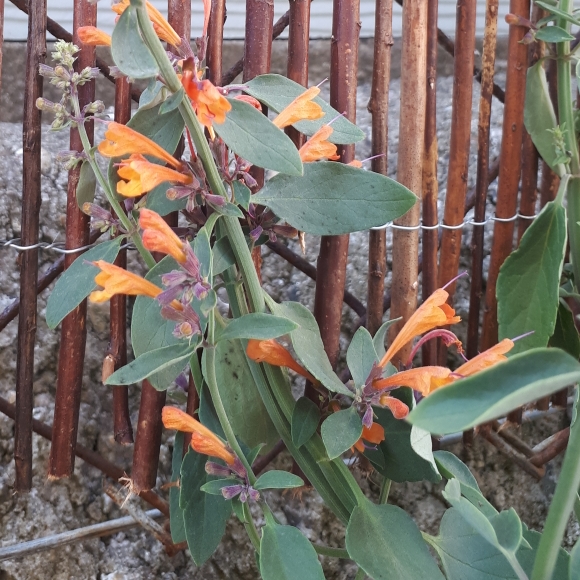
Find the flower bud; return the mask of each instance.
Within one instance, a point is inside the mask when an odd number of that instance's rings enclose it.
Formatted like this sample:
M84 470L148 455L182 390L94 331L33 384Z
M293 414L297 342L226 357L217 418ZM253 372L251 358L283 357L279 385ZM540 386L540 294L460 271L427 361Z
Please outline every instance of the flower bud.
M77 165L86 159L85 153L72 150L70 151L62 151L57 154L56 160L65 170L69 171L72 169L76 168Z
M240 484L228 486L222 488L221 491L222 494L225 499L228 500L232 499L238 495L244 490L244 486Z
M85 115L91 115L100 114L105 111L105 105L102 101L99 100L92 102L85 106L83 111Z
M47 65L43 64L39 64L39 68L38 71L41 76L51 78L53 77L55 73L53 68Z
M211 461L207 461L205 466L205 470L207 474L212 475L223 478L231 477L232 473L230 469L224 466Z
M54 111L55 107L55 104L47 99L40 97L36 100L36 108L42 111Z

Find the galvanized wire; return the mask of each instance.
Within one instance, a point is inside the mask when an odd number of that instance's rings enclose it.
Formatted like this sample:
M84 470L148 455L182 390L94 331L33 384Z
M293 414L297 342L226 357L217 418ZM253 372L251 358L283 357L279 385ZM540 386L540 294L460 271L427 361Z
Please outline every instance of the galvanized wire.
M387 229L412 231L417 230L428 230L445 229L452 230L461 229L467 226L475 226L482 227L494 222L512 222L518 219L534 220L538 215L523 215L518 212L513 216L509 218L501 218L494 215L488 218L484 221L478 222L473 219L466 220L459 224L455 225L448 225L441 222L435 225L429 226L422 224L423 223L413 226L404 226L389 222L381 226L370 228L374 230ZM0 249L7 248L11 248L19 252L29 251L35 249L50 250L62 254L72 254L88 250L100 243L99 241L74 249L64 249L64 242L42 242L32 245L24 246L20 244L21 238L15 238L10 240L0 240ZM132 250L136 248L131 244L125 244L120 248Z
M417 230L434 230L439 229L456 230L461 229L469 225L481 227L494 222L512 222L518 219L534 220L537 216L536 214L531 216L518 213L508 218L501 218L494 215L481 222L476 221L473 219L468 219L457 225L450 225L440 222L437 224L430 226L422 224L423 223L413 226L404 226L389 222L381 226L370 228L374 230L385 229L389 228L396 230L414 231Z
M97 241L93 243L85 245L81 247L72 249L65 249L65 242L40 242L36 244L26 246L20 245L21 239L19 238L15 238L10 240L0 240L0 249L7 248L11 248L19 252L29 251L35 249L50 250L62 254L72 254L82 252L92 248L102 242ZM123 244L120 249L128 249L132 250L136 247L132 244Z

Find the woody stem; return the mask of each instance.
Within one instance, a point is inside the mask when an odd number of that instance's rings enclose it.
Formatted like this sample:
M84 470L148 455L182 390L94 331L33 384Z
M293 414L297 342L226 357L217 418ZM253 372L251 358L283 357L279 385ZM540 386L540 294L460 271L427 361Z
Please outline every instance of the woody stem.
M152 268L156 263L150 252L144 247L141 237L134 224L126 215L116 197L111 190L108 182L103 175L91 151L92 147L83 122L79 122L77 127L81 141L89 163L99 184L103 190L108 201L119 220L125 229L129 234L134 244L148 267ZM80 109L76 87L71 87L71 98L76 118L83 119Z

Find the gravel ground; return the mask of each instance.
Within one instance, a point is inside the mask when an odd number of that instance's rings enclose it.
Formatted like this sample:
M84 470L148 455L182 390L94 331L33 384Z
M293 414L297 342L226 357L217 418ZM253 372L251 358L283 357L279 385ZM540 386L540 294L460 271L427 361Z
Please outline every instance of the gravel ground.
M221 547L207 564L198 570L185 552L169 558L160 545L145 532L136 529L15 560L0 562L0 580L50 580L81 579L125 580L189 578L194 579L248 579L257 577L253 556L243 529L233 519ZM0 415L0 547L119 517L121 512L102 491L103 483L101 473L78 459L72 479L47 481L48 442L35 435L33 492L22 496L13 494L13 422ZM480 440L464 456L475 473L487 498L500 510L512 505L531 528L541 530L559 467L558 460L548 466L548 474L539 484ZM93 304L89 306L87 355L82 396L79 442L123 466L130 466L131 449L114 444L112 437L111 403L108 390L100 383L100 366L107 347L108 307ZM21 125L0 123L0 240L19 237L22 158ZM55 165L54 155L67 147L67 135L45 131L43 138L43 191L41 221L41 240L62 239L65 212L66 174ZM300 527L311 539L340 546L345 533L314 492L271 498L279 519ZM34 417L51 424L54 405L59 333L48 329L44 321L47 291L39 299L39 315L35 356ZM393 484L391 500L409 511L424 531L435 534L445 506L440 487L429 483ZM313 303L313 282L266 250L263 270L266 288L278 299L298 300L311 307ZM438 100L440 191L444 195L448 157L452 78L438 79ZM0 394L14 402L17 322L13 321L0 335ZM364 302L366 294L366 232L351 235L347 281L348 290ZM11 249L0 250L0 310L18 295L18 255ZM389 174L394 178L396 171L399 102L399 80L391 84ZM358 122L369 137L357 147L357 157L363 159L370 154L370 121L366 108L370 87L364 84L359 87ZM521 436L533 445L558 429L559 415L522 427ZM173 438L165 434L161 450L158 487L168 480ZM353 578L353 567L335 560L324 562L327 579ZM492 157L497 156L501 133L502 107L494 102L491 139ZM468 279L461 279L455 303L459 314L466 318L468 301ZM472 152L468 183L475 184L476 120L472 127ZM315 263L319 240L307 235L307 259ZM343 347L356 316L345 307ZM138 408L138 387L130 388L131 413L135 425ZM565 543L570 546L580 532L577 522L570 525ZM41 252L41 272L55 259L53 253ZM371 479L360 482L372 495L378 492ZM473 119L477 119L478 90L476 84ZM463 245L468 250L471 232L465 231ZM490 214L496 190L493 184L490 189ZM289 458L283 455L278 460L280 466L288 466ZM453 450L461 454L461 446Z

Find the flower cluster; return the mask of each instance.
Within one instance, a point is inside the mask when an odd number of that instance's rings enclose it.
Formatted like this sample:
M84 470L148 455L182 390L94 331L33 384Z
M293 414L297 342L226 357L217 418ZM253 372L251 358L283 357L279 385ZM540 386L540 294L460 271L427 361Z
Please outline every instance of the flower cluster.
M174 407L165 406L162 411L162 418L164 426L168 429L173 429L191 434L191 447L198 453L221 459L226 465L210 461L206 462L205 471L210 475L232 480L231 485L225 485L221 490L223 497L228 500L238 496L241 502L245 502L249 500L256 501L260 499L259 492L252 487L249 483L246 470L240 460L224 442L210 430L198 421L186 413Z
M176 323L173 333L177 338L188 339L201 333L200 315L190 306L193 299L202 300L211 288L208 282L200 273L200 263L189 244L181 240L158 214L143 207L140 211L139 223L143 231L142 239L144 245L149 251L163 253L174 257L180 268L162 276L163 289L139 276L104 261L98 261L93 264L101 270L94 281L104 288L89 295L92 302L104 302L116 294L143 295L157 300L162 305L161 312L163 317Z
M56 87L63 95L59 103L55 103L42 97L37 99L36 105L39 110L50 112L56 116L51 126L52 130L60 130L84 122L85 117L102 115L105 108L101 100L87 104L81 112L80 119L74 114L72 99L76 93L77 88L98 77L100 73L99 68L86 67L79 72L74 71L73 66L76 59L75 55L80 49L73 44L58 40L55 45L55 49L52 53L52 57L56 64L54 68L44 64L39 64L39 75L50 79L50 83Z
M102 156L112 158L119 158L130 155L118 163L118 174L121 179L117 182L117 192L126 197L138 197L150 191L164 182L187 184L193 183L193 177L185 164L176 159L156 143L137 132L127 126L114 122L110 122L105 133L105 139L98 145L98 151ZM173 169L148 161L145 155L155 158L173 167Z
M463 352L458 338L451 332L438 327L454 324L460 321L453 308L447 304L448 292L443 288L435 291L417 310L404 325L391 344L379 363L374 365L362 388L357 391L352 387L353 397L349 404L356 408L362 418L363 428L361 439L354 445L357 450L364 451L365 441L375 445L385 439L383 427L373 421L374 416L373 407L378 406L388 408L396 419L403 419L409 414L409 408L404 402L391 395L391 391L400 387L410 387L420 396L427 396L435 390L450 384L455 381L472 375L506 359L506 354L514 347L514 342L506 338L493 347L466 362L453 372L448 367L432 366L411 368L386 376L387 366L399 350L419 336L424 335L415 347L407 365L411 366L414 354L424 341L441 337L447 346L456 345L460 353ZM249 340L247 350L248 357L255 361L290 368L313 383L318 382L302 366L297 363L286 349L273 340L265 341ZM329 409L334 412L341 410L341 403L337 399L329 401Z

